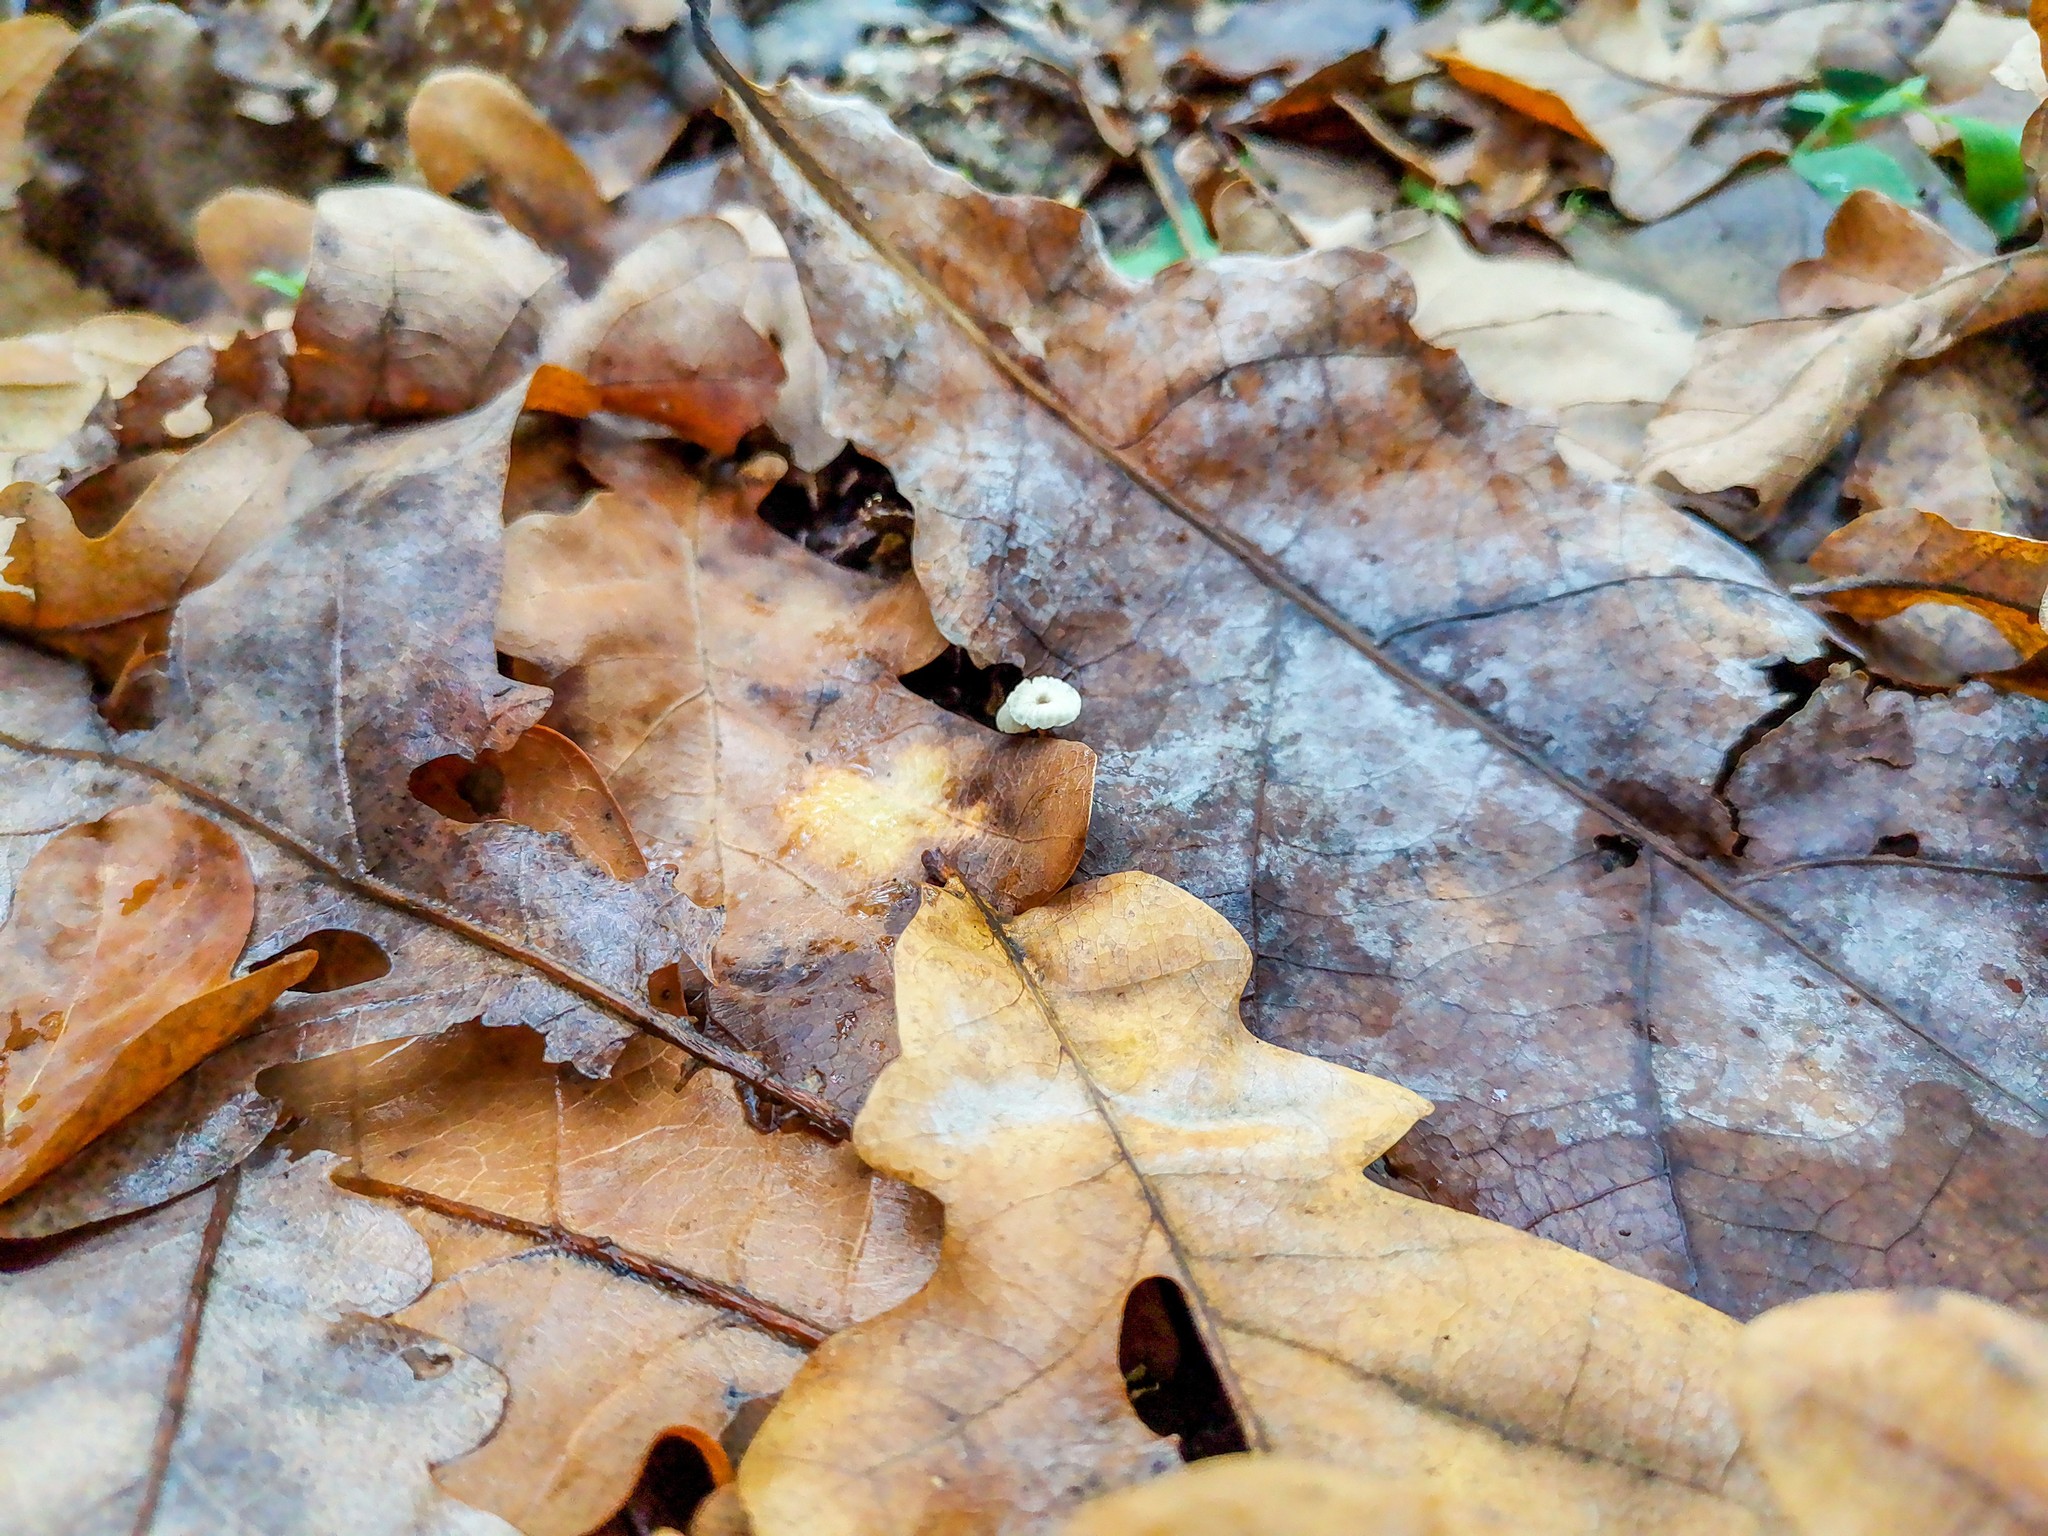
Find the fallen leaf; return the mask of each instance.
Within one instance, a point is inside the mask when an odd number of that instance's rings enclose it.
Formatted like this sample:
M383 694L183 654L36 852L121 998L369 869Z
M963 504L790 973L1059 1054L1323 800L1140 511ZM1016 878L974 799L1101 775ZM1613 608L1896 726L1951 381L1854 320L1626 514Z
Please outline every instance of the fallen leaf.
M768 421L786 375L775 345L750 322L747 310L757 279L754 260L740 231L719 218L691 219L654 235L618 262L590 302L566 313L544 343L544 363L590 388L586 398L567 394L541 397L534 403L582 416L600 409L656 421L721 456L730 455L746 432Z
M64 502L39 486L19 483L0 492L0 519L20 518L9 552L8 581L35 594L13 604L0 592L0 621L35 630L92 629L158 612L212 581L283 525L291 475L310 445L303 435L271 415L245 416L179 459L151 481L112 529L96 538L85 535Z
M1605 150L1614 162L1609 193L1620 212L1642 223L1660 220L1713 188L1746 160L1792 148L1783 131L1760 109L1772 96L1814 74L1821 45L1831 31L1849 25L1871 8L1849 0L1803 6L1753 20L1705 21L1675 45L1669 34L1671 13L1659 0L1583 0L1560 24L1546 25L1509 14L1460 33L1442 62L1457 83Z
M1634 463L1649 419L1686 372L1692 358L1697 331L1665 301L1561 262L1524 257L1487 257L1474 253L1447 221L1428 217L1415 234L1379 246L1405 270L1417 290L1411 326L1424 341L1456 351L1478 388L1493 400L1525 410L1550 413L1560 421L1559 446L1568 463L1589 473L1618 475Z
M2048 593L2048 542L1955 526L1937 513L1900 508L1860 516L1828 537L1809 557L1813 570L1830 580L1799 589L1835 610L1867 623L1889 618L1922 603L1951 604L1982 616L2012 648L2017 663L2030 661L2048 646L2041 616L2044 593ZM2048 696L2048 682L2030 683L2020 678L2015 684Z
M498 1366L511 1383L504 1421L490 1443L436 1469L440 1486L538 1536L584 1536L622 1503L657 1438L684 1429L714 1444L743 1404L781 1391L808 1349L831 1332L894 1305L928 1278L936 1251L936 1213L922 1194L870 1173L847 1148L800 1132L763 1133L750 1127L730 1081L700 1070L666 1043L631 1044L608 1080L593 1083L544 1063L539 1041L526 1031L466 1029L428 1040L373 1047L281 1070L265 1081L300 1119L292 1146L333 1148L356 1161L342 1182L409 1212L436 1257L436 1283L399 1318Z
M1930 1532L2029 1532L2048 1527L2048 1328L1976 1297L1936 1291L1909 1290L1814 1298L1760 1316L1745 1330L1734 1388L1749 1439L1777 1497L1805 1536L1917 1536Z
M264 186L304 195L332 180L342 164L342 146L327 137L318 123L294 115L262 123L236 110L240 88L218 70L201 21L168 4L128 6L102 16L83 33L34 102L26 124L31 172L19 192L29 238L118 299L191 320L210 308L214 288L191 242L191 218L208 199L231 186Z
M265 188L233 187L210 198L192 217L192 238L198 256L231 305L241 316L260 317L291 300L279 288L304 279L309 269L317 214L307 201Z
M512 228L426 193L398 186L372 185L328 190L316 202L312 260L292 324L297 348L287 361L292 383L291 419L303 426L448 415L478 407L524 376L533 363L545 325L569 298L562 266Z
M1365 1530L1376 1536L1491 1536L1525 1529L1520 1508L1466 1489L1438 1488L1420 1479L1374 1478L1337 1466L1287 1456L1232 1456L1209 1457L1165 1476L1090 1500L1061 1529L1064 1536L1353 1536Z
M1169 48L1161 62L1190 64L1219 79L1244 81L1271 74L1290 86L1325 68L1374 49L1394 26L1412 19L1413 12L1405 0L1373 0L1362 4L1352 0L1253 0L1216 13L1211 29L1202 28L1211 16L1197 18L1195 36L1182 46Z
M0 206L12 206L15 192L30 171L24 149L27 116L36 98L76 41L77 35L61 18L45 14L16 15L0 23Z
M925 162L866 107L791 87L733 112L797 263L833 374L829 423L889 467L917 513L915 562L942 631L980 656L1060 672L1086 701L1074 734L1100 754L1087 869L1147 868L1216 902L1260 956L1249 1018L1256 1034L1406 1083L1439 1105L1388 1163L1431 1196L1561 1240L1746 1314L1817 1288L1940 1282L2035 1306L2048 1262L2041 1231L2009 1218L2039 1184L2047 1123L2038 1066L2002 1048L2015 1007L2006 976L2034 997L2039 889L1994 856L2005 827L1987 821L1954 872L1902 871L1862 849L1829 874L1780 872L1748 855L1748 809L1725 798L1756 743L1803 720L1804 667L1829 655L1821 631L1741 550L1645 495L1571 480L1539 431L1474 396L1460 369L1408 332L1406 283L1384 260L1353 251L1172 269L1142 287L1117 278L1072 210L984 196ZM1951 965L1946 951L1961 914L2010 957L1993 973Z
M0 1332L11 1342L0 1368L0 1491L13 1530L32 1536L91 1530L204 1531L231 1525L276 1536L372 1531L400 1536L508 1536L512 1528L437 1491L428 1466L466 1451L492 1432L506 1391L497 1371L462 1351L390 1318L429 1283L427 1248L398 1215L345 1195L328 1184L329 1155L292 1162L268 1153L205 1192L130 1222L92 1233L0 1286Z
M610 488L575 513L524 517L510 527L496 645L550 674L557 698L546 720L591 752L653 861L677 866L679 888L700 905L726 909L710 966L713 1018L786 1076L812 1078L832 1100L852 1108L895 1047L887 980L890 938L909 917L928 854L962 869L1007 910L1045 900L1071 876L1087 832L1093 755L1082 745L1048 738L1008 738L920 699L896 681L945 649L915 580L852 573L800 548L761 521L744 493L712 490L647 447L619 447L589 462Z
M704 966L716 920L676 894L663 874L621 883L577 851L569 839L494 818L468 824L440 815L413 794L414 776L440 760L503 750L546 709L548 695L498 674L491 633L499 592L500 497L516 393L476 413L423 428L364 435L307 453L293 477L282 532L178 605L157 725L114 735L94 715L75 669L6 643L0 731L27 829L92 819L159 786L234 823L257 875L259 919L251 953L266 958L338 931L359 936L387 959L388 974L328 993L318 972L254 1034L218 1055L0 1216L12 1235L32 1235L168 1198L240 1160L275 1112L252 1099L251 1076L264 1067L376 1041L432 1033L469 1018L541 1028L554 1055L598 1074L635 1028L655 1030L834 1124L830 1108L646 1001L649 976L683 960Z
M607 202L580 157L513 83L486 70L462 68L437 71L422 82L406 113L407 142L423 177L435 192L450 196L481 179L498 214L542 247L566 259L574 270L594 278L608 264L605 236L610 217Z
M30 334L0 340L0 483L13 479L19 460L54 449L86 425L103 400L123 398L153 366L202 339L186 328L149 314L119 313L94 316L62 332Z
M238 980L231 977L254 917L254 884L236 841L213 822L181 810L144 804L60 833L36 853L16 882L9 919L0 929L0 1007L9 1022L4 1055L0 1055L0 1200L12 1197L239 1034L314 965L312 955L294 956Z
M1912 291L1905 287L1953 249L1928 228L1916 244L1888 237L1905 221L1893 214L1871 219L1875 193L1851 200L1830 230L1831 253L1819 263L1788 273L1789 292L1802 309L1827 307L1830 312L1746 325L1703 337L1692 368L1650 427L1640 475L1690 499L1740 537L1767 528L1785 499L1877 398L1902 364L1937 357L1956 343L2038 309L2048 288L2048 258L2036 249L1949 269ZM1853 239L1835 238L1846 218ZM1833 312L1843 302L1862 306Z
M1178 1287L1251 1448L1327 1460L1383 1477L1424 1469L1479 1489L1516 1486L1525 1530L1743 1532L1770 1529L1770 1504L1739 1443L1725 1382L1738 1335L1731 1321L1671 1291L1519 1232L1385 1190L1359 1173L1429 1107L1406 1089L1256 1041L1235 1017L1251 954L1227 921L1153 876L1125 873L1080 886L1017 918L1004 920L957 882L931 892L897 948L900 1057L881 1076L856 1124L855 1147L873 1168L933 1192L946 1206L945 1242L933 1281L899 1308L828 1339L799 1372L741 1462L737 1484L757 1536L925 1529L1044 1531L1089 1494L1159 1475L1178 1459L1134 1411L1117 1352L1126 1295L1151 1276Z
M2048 532L2039 510L2048 507L2048 422L2030 408L2032 373L2022 344L2002 336L1979 336L1958 344L1936 361L1904 368L1858 422L1858 453L1842 492L1866 509L1909 507L1938 513L1957 526L2033 535Z

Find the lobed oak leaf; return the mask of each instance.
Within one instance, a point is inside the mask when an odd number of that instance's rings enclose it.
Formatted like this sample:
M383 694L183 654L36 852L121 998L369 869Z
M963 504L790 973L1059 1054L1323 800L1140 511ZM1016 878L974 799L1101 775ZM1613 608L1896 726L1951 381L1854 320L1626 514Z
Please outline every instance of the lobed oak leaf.
M833 1331L891 1306L924 1282L936 1253L936 1214L916 1191L869 1173L848 1148L802 1133L752 1129L730 1084L663 1043L631 1044L607 1081L589 1081L544 1063L539 1041L525 1031L465 1029L431 1039L368 1048L278 1070L266 1082L297 1118L293 1147L329 1147L355 1161L343 1185L408 1212L435 1254L435 1284L400 1317L497 1365L511 1383L504 1421L488 1444L437 1469L440 1486L538 1536L578 1536L600 1526L627 1496L656 1438L680 1430L714 1447L739 1408L783 1389L807 1350Z
M1691 499L1738 536L1751 537L1771 524L1788 496L1878 397L1903 364L1937 357L1959 342L2039 309L2048 293L2048 255L2032 249L1985 261L1969 256L1924 220L1886 204L1872 192L1849 199L1830 225L1830 251L1815 262L1788 269L1785 292L1804 313L1725 329L1701 340L1694 364L1650 426L1640 476Z
M292 383L292 420L306 426L451 415L480 406L526 376L549 319L570 300L562 265L511 228L424 192L390 184L328 190L316 200L311 262L293 321L296 349L287 361Z
M1645 494L1575 481L1557 462L1547 433L1475 397L1460 368L1412 336L1407 283L1382 259L1349 251L1171 269L1144 287L1116 277L1078 213L1025 199L988 197L938 169L864 106L787 86L768 98L731 74L736 126L789 240L832 371L827 422L891 468L917 515L915 559L942 631L980 656L1069 677L1088 701L1075 731L1101 758L1087 869L1147 868L1217 902L1259 954L1248 1018L1257 1034L1407 1083L1440 1106L1388 1162L1432 1197L1549 1235L1745 1314L1818 1288L1939 1281L2035 1307L2048 1280L2048 1243L2028 1220L2048 1143L2039 1065L2003 1044L2039 1013L2034 864L2002 857L2033 834L2026 802L1994 800L1939 868L1834 841L1857 809L1803 823L1818 845L1755 858L1743 840L1771 786L1743 775L1756 744L1825 725L1825 702L1802 698L1830 653L1821 629L1745 553ZM2040 726L2019 700L1956 750L1991 753ZM1949 815L1931 765L1910 776L1930 824Z
M1906 1536L1934 1532L2024 1533L2048 1528L2048 1327L1981 1299L1949 1292L1911 1290L1811 1298L1763 1315L1744 1329L1734 1387L1748 1437L1778 1499L1804 1536Z
M738 1488L757 1536L923 1529L1050 1530L1086 1496L1162 1473L1177 1457L1139 1421L1117 1361L1120 1319L1134 1286L1159 1276L1179 1287L1251 1449L1322 1459L1387 1478L1418 1471L1477 1489L1517 1487L1526 1527L1561 1533L1615 1529L1729 1533L1780 1530L1724 1396L1739 1331L1732 1321L1674 1292L1521 1232L1385 1190L1361 1174L1429 1106L1406 1089L1255 1040L1235 1017L1252 958L1232 926L1192 897L1149 875L1122 874L1087 883L1015 918L1002 918L957 881L931 891L897 947L900 1056L879 1078L855 1126L855 1148L873 1168L931 1191L947 1208L938 1272L913 1299L824 1343L798 1374L739 1465Z
M231 977L254 917L254 881L234 839L210 820L160 803L120 809L95 822L70 828L42 846L21 872L0 938L0 1011L8 1025L0 1061L0 1201L15 1195L236 1036L314 966L312 955L293 955L237 980Z
M292 1162L268 1152L240 1172L155 1213L85 1235L0 1285L0 1332L10 1343L0 1367L0 1497L19 1536L130 1530L198 1535L231 1524L277 1536L373 1531L398 1536L510 1536L511 1527L438 1491L428 1465L465 1452L492 1432L505 1396L504 1380L486 1363L392 1318L430 1281L427 1247L399 1216L343 1194L329 1184L330 1155Z
M249 1086L261 1068L377 1041L434 1033L466 1019L530 1024L546 1033L553 1055L599 1073L636 1027L664 1034L834 1124L833 1110L647 1001L649 977L681 962L705 966L717 919L675 893L665 874L622 882L578 850L571 838L492 817L467 823L440 814L414 793L415 776L438 760L506 752L547 707L548 694L500 675L492 640L501 558L500 498L518 391L480 411L422 428L364 435L306 452L291 480L281 531L178 606L153 726L112 734L94 714L76 670L10 642L0 645L0 735L20 833L89 819L158 791L233 824L257 875L256 956L325 944L382 953L385 974L329 982L273 1010L266 1027L210 1060L0 1215L10 1235L35 1235L168 1199L238 1161L270 1127L276 1111Z
M713 1017L786 1076L816 1073L827 1096L852 1107L893 1049L887 962L891 936L907 918L928 856L961 868L1007 910L1042 901L1070 878L1087 833L1094 754L1080 744L1049 738L1007 738L919 699L896 680L944 650L915 580L881 578L838 568L779 535L753 512L754 493L709 488L648 445L618 445L585 457L608 487L575 513L526 516L506 530L507 579L496 631L499 649L538 664L557 692L547 721L591 752L652 860L677 867L680 887L698 904L726 909L710 962Z

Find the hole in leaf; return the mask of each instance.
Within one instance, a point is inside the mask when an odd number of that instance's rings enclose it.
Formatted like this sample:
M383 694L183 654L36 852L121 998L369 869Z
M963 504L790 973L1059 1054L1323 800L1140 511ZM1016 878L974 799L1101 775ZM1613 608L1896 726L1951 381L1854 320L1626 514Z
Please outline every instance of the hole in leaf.
M1910 832L1883 835L1877 839L1871 851L1873 855L1906 858L1917 858L1921 856L1921 843L1917 833Z
M964 647L950 646L935 659L898 679L907 689L953 713L994 728L996 714L1004 697L1023 680L1022 668L1010 663L998 663L986 668L978 666Z
M1119 1364L1131 1405L1143 1423L1157 1435L1178 1437L1181 1457L1186 1461L1246 1451L1248 1442L1215 1367L1197 1331L1181 1288L1169 1278L1151 1277L1137 1284L1126 1301L1119 1343Z
M1618 834L1600 834L1593 839L1602 868L1606 872L1611 873L1619 869L1633 867L1637 862L1641 852L1641 844L1634 838Z
M792 470L763 498L757 514L784 535L842 566L894 576L909 569L913 512L885 467L850 447L814 476Z
M367 935L351 930L327 929L314 932L273 958L311 950L318 957L312 972L287 990L305 993L325 993L375 980L391 972L391 963L385 951Z
M505 773L493 762L473 762L457 754L436 758L413 771L408 783L414 797L449 819L473 824L497 815L502 807L505 791Z
M685 1530L699 1504L718 1486L730 1480L730 1461L719 1443L693 1428L670 1430L653 1445L636 1486L618 1511L590 1536L649 1536L662 1529Z

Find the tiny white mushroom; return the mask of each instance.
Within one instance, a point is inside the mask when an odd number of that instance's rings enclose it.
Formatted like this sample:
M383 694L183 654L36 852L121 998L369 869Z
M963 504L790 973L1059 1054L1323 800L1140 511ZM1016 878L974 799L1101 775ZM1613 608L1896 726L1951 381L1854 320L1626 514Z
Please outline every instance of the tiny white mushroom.
M1068 725L1079 716L1082 697L1072 685L1055 677L1040 676L1025 679L1012 689L997 713L996 724L999 730L1013 734Z

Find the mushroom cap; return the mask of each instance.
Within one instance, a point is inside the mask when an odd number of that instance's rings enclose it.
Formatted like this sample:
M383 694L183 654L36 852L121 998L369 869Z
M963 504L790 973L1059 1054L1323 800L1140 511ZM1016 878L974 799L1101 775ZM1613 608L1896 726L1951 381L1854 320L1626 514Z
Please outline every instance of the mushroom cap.
M1025 679L1010 691L998 714L997 723L1000 729L1014 733L1030 730L1057 728L1071 723L1080 715L1082 697L1072 685L1056 677L1040 676Z

